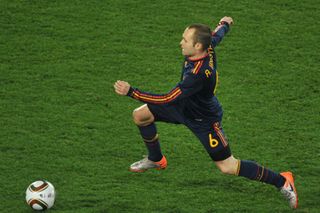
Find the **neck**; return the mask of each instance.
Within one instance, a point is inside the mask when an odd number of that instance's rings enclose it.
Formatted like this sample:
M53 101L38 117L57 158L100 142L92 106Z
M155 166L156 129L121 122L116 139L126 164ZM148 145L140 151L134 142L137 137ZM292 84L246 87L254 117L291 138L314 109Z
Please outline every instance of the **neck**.
M194 60L205 57L208 53L207 51L202 51L204 52L201 52L192 56L189 57L190 60Z

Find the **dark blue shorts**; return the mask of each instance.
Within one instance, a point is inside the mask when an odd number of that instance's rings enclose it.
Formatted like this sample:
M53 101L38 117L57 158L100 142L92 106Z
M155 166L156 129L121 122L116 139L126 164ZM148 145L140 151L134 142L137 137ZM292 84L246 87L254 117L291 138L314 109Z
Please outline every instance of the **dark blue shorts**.
M219 161L224 160L231 156L231 151L227 140L221 126L221 121L193 119L190 119L185 116L182 111L182 107L177 104L169 105L156 105L148 104L149 109L155 118L155 121L159 121L164 122L176 124L183 124L189 128L198 138L210 156L214 161Z

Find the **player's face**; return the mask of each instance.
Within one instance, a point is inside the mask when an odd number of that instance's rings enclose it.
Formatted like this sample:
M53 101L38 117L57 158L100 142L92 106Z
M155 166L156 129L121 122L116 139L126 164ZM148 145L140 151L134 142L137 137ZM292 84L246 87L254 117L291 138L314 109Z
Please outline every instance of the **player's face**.
M181 39L180 45L182 50L182 54L185 56L191 56L195 55L196 51L196 49L194 43L193 36L195 29L190 29L186 28L182 36L182 41Z

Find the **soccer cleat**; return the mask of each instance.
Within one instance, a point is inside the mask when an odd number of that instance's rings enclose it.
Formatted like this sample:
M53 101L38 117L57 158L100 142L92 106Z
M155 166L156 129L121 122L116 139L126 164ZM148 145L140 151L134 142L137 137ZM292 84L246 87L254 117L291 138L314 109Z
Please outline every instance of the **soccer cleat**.
M280 191L289 202L289 206L294 209L296 209L298 206L298 195L296 189L294 185L294 180L293 176L291 172L282 172L284 173L280 173L286 180L284 186L280 188Z
M148 157L146 157L141 160L134 163L130 166L130 171L133 172L144 172L149 169L155 169L159 170L164 169L167 167L167 161L164 155L161 160L157 162L154 162L148 159Z

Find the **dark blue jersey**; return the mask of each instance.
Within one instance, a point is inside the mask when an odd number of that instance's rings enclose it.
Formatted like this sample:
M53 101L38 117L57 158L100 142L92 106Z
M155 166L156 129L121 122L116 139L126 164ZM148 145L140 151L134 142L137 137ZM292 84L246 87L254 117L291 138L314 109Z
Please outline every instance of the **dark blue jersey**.
M144 92L136 88L131 87L127 95L142 102L152 104L176 104L177 107L181 107L184 115L188 118L193 119L197 119L214 120L219 121L222 117L222 109L217 98L216 99L215 93L218 82L218 74L214 49L220 42L226 33L227 33L229 28L228 24L224 24L217 32L213 33L211 45L207 53L204 57L192 60L186 57L182 67L181 80L171 91L166 94L155 94L147 92Z

